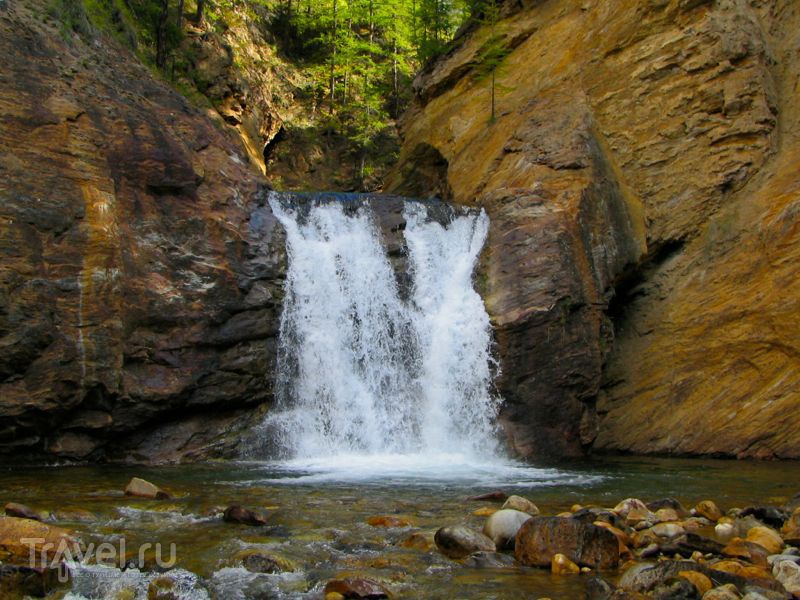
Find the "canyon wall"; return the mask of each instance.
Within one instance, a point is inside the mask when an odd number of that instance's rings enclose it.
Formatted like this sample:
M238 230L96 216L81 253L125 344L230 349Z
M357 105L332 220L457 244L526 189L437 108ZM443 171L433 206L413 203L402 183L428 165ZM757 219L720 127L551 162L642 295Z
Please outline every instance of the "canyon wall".
M800 151L798 114L800 7L790 0L638 0L506 2L493 39L490 28L467 30L449 53L427 66L415 81L416 102L402 120L403 150L389 190L421 196L437 194L461 203L484 206L494 221L479 280L495 329L502 374L498 386L507 401L501 418L513 448L521 455L579 455L589 448L647 453L774 457L800 457L800 260ZM504 58L491 77L486 58L496 52L498 37ZM492 85L497 105L492 116Z
M41 2L0 3L0 209L0 451L15 454L16 460L121 458L156 461L226 455L235 451L235 433L250 424L271 401L271 377L285 263L282 231L266 205L266 187L248 161L245 147L219 123L193 106L113 41L77 21L74 28L42 15Z

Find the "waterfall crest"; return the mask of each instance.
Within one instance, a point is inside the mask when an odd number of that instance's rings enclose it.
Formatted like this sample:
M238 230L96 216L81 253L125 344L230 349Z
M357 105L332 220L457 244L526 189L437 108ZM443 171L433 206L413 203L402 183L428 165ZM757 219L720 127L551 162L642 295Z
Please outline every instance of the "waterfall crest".
M308 199L298 203L297 197L273 193L270 198L271 209L287 231L288 268L280 330L275 410L266 418L264 435L275 441L279 458L304 459L341 455L458 454L488 458L498 453L494 427L499 402L492 392L491 326L481 298L473 288L473 272L488 231L489 220L485 212L448 207L444 216L441 203L434 208L422 202L406 201L403 213L409 290L402 291L368 202Z

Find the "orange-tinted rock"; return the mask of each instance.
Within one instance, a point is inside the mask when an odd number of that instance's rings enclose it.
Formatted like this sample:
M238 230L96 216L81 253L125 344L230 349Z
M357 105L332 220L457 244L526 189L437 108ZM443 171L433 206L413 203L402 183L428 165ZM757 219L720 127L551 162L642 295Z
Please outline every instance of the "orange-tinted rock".
M800 20L792 0L764 3L655 2L644 5L625 0L597 3L567 2L522 4L500 23L510 51L498 80L503 89L491 124L487 85L472 69L486 35L466 32L450 52L427 66L415 81L416 99L402 121L404 146L388 187L421 195L444 193L458 202L483 205L493 220L480 279L495 330L503 376L497 384L507 401L500 418L521 454L577 454L594 440L600 448L641 452L800 457L800 430L786 417L796 409L800 379L797 362L800 321L796 299L800 294L800 233L797 226L800 112L795 101L798 71L795 36Z
M779 554L784 546L783 540L779 534L771 528L763 526L759 526L750 529L747 533L746 540L762 546L770 554Z
M32 519L0 516L0 560L11 563L28 565L31 554L31 547L33 546L35 556L41 558L43 548L47 548L51 561L59 548L63 550L68 549L74 553L76 541L67 530L39 522Z
M406 538L400 542L400 546L406 548L411 548L426 551L431 550L435 547L434 532L416 532L411 534Z
M784 524L781 529L781 534L786 543L796 545L800 544L800 508L797 508L792 514L788 520Z
M764 547L757 543L739 538L733 538L722 551L722 554L727 557L741 559L762 567L768 566L767 556L768 552Z
M125 495L153 499L167 499L171 497L168 493L152 483L140 478L133 477L125 488Z
M555 554L551 560L551 572L555 575L560 575L577 574L581 572L581 568L564 555L562 554Z
M392 528L407 527L411 525L411 524L408 520L398 517L390 515L384 515L382 516L374 516L367 519L368 524L374 527L381 527Z
M555 554L562 554L579 566L603 569L615 567L619 561L619 544L616 537L609 530L590 524L585 524L573 519L552 517L533 517L524 523L517 534L515 544L515 557L519 563L524 565L545 567L550 565Z
M707 576L697 571L680 571L678 575L689 581L698 591L701 596L713 587L713 584Z
M696 511L698 515L714 522L718 521L723 515L722 511L719 508L712 500L706 500L699 503L696 507Z
M5 505L4 509L6 516L29 519L39 521L43 520L40 514L29 507L22 504L11 502Z

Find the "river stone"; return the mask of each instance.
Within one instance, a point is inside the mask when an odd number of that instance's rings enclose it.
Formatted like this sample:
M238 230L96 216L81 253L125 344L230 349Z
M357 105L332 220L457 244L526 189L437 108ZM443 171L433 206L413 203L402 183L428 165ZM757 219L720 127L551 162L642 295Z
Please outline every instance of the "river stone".
M255 573L266 573L271 574L283 572L291 572L295 571L295 566L289 561L281 557L257 548L255 549L246 549L237 553L234 557L234 562L241 562L243 567L249 571Z
M492 540L498 549L513 548L516 535L521 527L527 520L531 518L530 514L516 510L504 508L491 515L486 521L483 528L483 533Z
M522 565L548 567L554 555L561 553L580 566L603 569L616 567L619 561L619 545L616 537L609 531L591 524L586 524L575 520L555 517L533 517L524 523L517 534L515 542L515 557Z
M580 567L563 554L557 553L551 558L551 572L555 575L577 574L581 571Z
M796 545L800 545L800 509L798 507L786 521L781 529L781 533L783 538L786 543Z
M511 495L502 506L502 509L511 509L525 513L526 513L530 516L534 516L539 515L540 512L538 507L534 503L523 497L515 495Z
M441 527L436 533L434 537L435 544L441 553L450 558L457 559L463 558L475 552L479 551L496 552L496 547L493 541L483 534L463 525Z
M731 584L727 584L712 589L704 594L702 600L740 600L741 597L735 585Z
M662 508L655 511L655 521L658 523L663 523L679 521L680 517L675 509L669 508Z
M517 566L515 559L509 555L496 552L490 552L481 551L470 554L465 560L463 564L468 567L484 569L496 569L513 567Z
M769 554L778 554L784 548L784 542L780 535L774 530L765 526L760 526L750 529L747 533L746 540L760 545L766 549Z
M169 499L170 495L159 487L141 478L133 477L128 484L124 491L126 495L144 498L155 499Z
M267 524L267 518L263 515L257 513L251 510L238 505L233 505L225 509L223 516L223 521L233 523L258 526Z
M739 517L753 516L760 521L767 525L776 529L779 529L789 517L790 513L780 508L769 506L753 506L744 508L739 514Z
M683 571L679 571L678 576L683 578L690 582L697 590L702 595L713 588L713 584L709 578L704 574L698 571L687 570Z
M481 494L473 496L467 498L468 501L492 501L501 502L505 501L509 497L506 493L502 491L497 490L490 492Z
M773 575L784 587L790 593L800 596L800 565L791 561L780 561L775 564L773 568Z
M697 514L713 522L716 522L723 517L723 513L713 501L709 500L706 500L699 503L695 508Z
M58 582L58 568L32 568L28 566L0 564L0 598L45 597L60 586L65 585Z
M40 514L29 507L18 503L11 502L5 505L4 509L7 516L42 521L42 518Z
M433 549L435 545L434 538L434 532L424 531L426 532L415 532L411 534L399 543L401 547L426 551Z
M387 590L378 582L372 579L353 577L346 577L346 578L331 580L325 585L324 592L326 597L330 594L339 594L342 598L349 599L354 599L377 600L389 598Z
M33 545L38 554L44 546L49 544L50 552L53 553L60 548L73 550L76 541L67 530L33 520L14 517L0 516L0 561L27 565L30 554L30 545L21 541L25 539L38 539L42 541Z
M672 539L676 538L686 533L684 528L680 525L676 523L658 523L650 529L656 536Z
M371 526L376 527L395 528L408 527L412 524L408 520L398 517L390 515L382 515L378 516L374 516L367 519L367 523Z
M619 581L619 587L636 592L646 593L656 588L660 584L671 578L678 577L680 573L687 571L696 571L703 574L716 584L732 584L739 587L746 585L746 579L729 573L717 571L705 565L691 561L673 561L667 560L656 564L640 563L634 565L625 571Z
M768 554L765 548L759 544L739 538L734 538L728 545L723 548L722 555L731 558L737 558L746 560L758 566L768 566Z

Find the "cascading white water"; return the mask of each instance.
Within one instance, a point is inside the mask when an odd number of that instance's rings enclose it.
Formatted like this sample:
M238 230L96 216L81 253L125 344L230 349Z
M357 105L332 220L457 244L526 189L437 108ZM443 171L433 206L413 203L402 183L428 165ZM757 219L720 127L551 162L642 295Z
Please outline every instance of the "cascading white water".
M482 300L473 288L473 272L488 231L488 218L484 212L454 212L446 226L428 217L425 203L406 202L404 214L411 291L409 299L402 298L393 269L367 203L345 209L342 202L312 202L301 209L273 193L269 204L287 232L288 268L280 333L276 410L266 420L267 435L278 442L283 458L327 460L337 455L364 457L454 455L487 458L497 455L494 425L499 400L492 394L491 328Z

